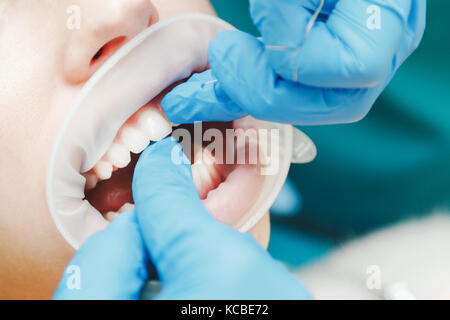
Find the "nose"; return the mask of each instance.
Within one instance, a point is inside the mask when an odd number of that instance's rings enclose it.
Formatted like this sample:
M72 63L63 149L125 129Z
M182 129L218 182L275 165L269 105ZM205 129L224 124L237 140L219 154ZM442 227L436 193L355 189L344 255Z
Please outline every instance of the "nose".
M67 50L64 59L64 77L66 81L72 84L79 84L87 81L96 70L100 67L103 62L129 40L150 25L158 21L158 14L155 8L149 0L82 0L77 2L80 7L80 21L79 28L75 30L68 30Z

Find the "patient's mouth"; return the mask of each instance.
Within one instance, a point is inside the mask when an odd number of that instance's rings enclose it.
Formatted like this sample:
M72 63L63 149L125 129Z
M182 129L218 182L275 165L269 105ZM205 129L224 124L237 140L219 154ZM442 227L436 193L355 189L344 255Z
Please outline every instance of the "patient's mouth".
M120 214L135 208L132 193L132 181L135 167L141 153L150 143L159 141L172 134L173 130L183 130L190 133L190 137L194 136L194 125L182 125L178 127L168 121L160 105L163 96L168 92L169 88L136 112L122 125L109 149L91 170L83 174L86 180L85 187L85 199L109 221L113 220ZM221 161L217 161L215 151L211 152L206 147L208 142L201 142L201 147L195 147L196 142L192 139L188 148L185 152L191 161L193 180L200 198L206 207L217 220L233 225L237 222L252 206L259 194L263 181L263 177L259 171L260 163L237 163L236 155L233 155L233 163L224 162L228 147L224 147ZM227 139L226 130L240 128L246 125L245 121L206 123L202 125L202 134L209 129L219 130L224 138L223 143L236 149L236 136ZM244 148L248 148L254 141L247 141ZM184 147L187 141L180 141Z
M215 17L197 14L186 14L160 21L127 42L112 56L103 62L99 69L86 83L75 100L56 135L47 168L46 193L48 207L57 228L70 245L77 249L93 234L107 227L109 221L120 212L131 209L133 203L131 185L135 165L141 152L152 142L170 134L175 138L178 130L171 131L173 126L164 116L158 102L164 89L196 72L202 72L208 68L208 49L210 41L220 32L234 29L231 25ZM293 130L290 126L245 118L257 132L267 130L260 140L267 140L268 165L260 168L258 164L212 165L199 163L193 156L193 179L202 202L213 216L243 232L250 230L268 211L286 178L292 153ZM245 127L245 121L238 120L224 125L234 129ZM218 159L217 154L206 152L206 158ZM149 126L141 127L146 121ZM182 126L180 130L190 129Z

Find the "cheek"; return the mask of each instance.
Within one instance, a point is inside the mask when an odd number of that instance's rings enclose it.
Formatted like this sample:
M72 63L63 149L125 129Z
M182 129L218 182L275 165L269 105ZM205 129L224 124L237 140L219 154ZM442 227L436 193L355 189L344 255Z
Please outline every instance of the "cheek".
M0 217L0 256L9 258L0 260L0 287L6 287L12 289L7 292L0 293L0 298L49 298L73 253L72 249L64 240L56 229L47 207L45 189L45 177L48 158L56 132L66 111L60 106L47 109L54 101L55 95L51 98L41 94L40 99L29 100L25 99L20 99L13 104L9 104L12 110L17 110L17 114L13 112L2 113L1 122L2 133L0 143L0 148L5 151L0 161L0 187L2 206ZM69 106L70 99L64 99Z
M160 20L165 19L175 15L190 12L197 12L206 14L215 15L216 14L213 8L208 0L151 0L154 5L158 11Z
M27 59L18 59L21 63L13 62L2 67L0 78L0 149L2 153L0 160L0 196L2 208L0 214L0 257L9 257L0 261L0 288L8 288L7 292L0 290L0 298L49 298L66 264L74 253L59 234L47 209L45 194L45 178L47 162L55 135L76 93L74 89L67 89L55 79L46 75L55 73L45 62ZM36 66L42 67L37 70Z

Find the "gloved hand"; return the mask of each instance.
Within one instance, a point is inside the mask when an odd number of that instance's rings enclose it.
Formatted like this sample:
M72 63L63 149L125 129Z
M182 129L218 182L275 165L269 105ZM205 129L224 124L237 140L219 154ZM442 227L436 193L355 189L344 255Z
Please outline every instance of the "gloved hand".
M126 213L117 218L107 229L92 236L75 256L70 265L78 265L81 276L81 290L70 290L66 285L70 275L64 276L54 296L58 299L136 299L151 271L148 267L150 259L154 264L162 284L163 291L158 298L163 299L296 299L309 298L308 293L299 281L277 262L248 234L243 234L228 226L216 222L205 209L198 196L192 178L190 166L185 164L175 164L171 159L180 159L187 160L179 144L172 138L168 138L149 147L141 156L136 166L133 184L133 194L136 205L136 211Z
M211 43L209 53L210 70L193 76L188 82L178 86L163 99L162 106L169 119L176 123L188 123L196 121L229 121L249 115L259 119L302 125L329 124L357 121L366 115L377 98L393 77L398 68L420 43L425 28L426 0L326 0L320 16L306 37L305 29L321 0L250 0L252 17L262 36L262 41L242 32L230 31L219 34Z

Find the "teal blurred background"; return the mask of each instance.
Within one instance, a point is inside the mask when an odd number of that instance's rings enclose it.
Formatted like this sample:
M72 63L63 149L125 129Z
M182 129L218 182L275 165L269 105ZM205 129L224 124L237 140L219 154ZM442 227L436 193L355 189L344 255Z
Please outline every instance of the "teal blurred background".
M430 214L436 208L450 208L450 21L450 1L438 1L432 0L428 2L427 27L424 38L418 50L407 60L366 118L356 124L310 127L301 127L316 143L319 153L317 159L311 164L292 167L290 174L291 187L288 192L301 194L301 199L295 205L296 210L287 216L272 216L273 226L271 242L269 250L273 256L292 266L298 266L322 255L339 243L381 227L412 217ZM248 0L211 0L220 16L245 32L258 34L249 17Z

